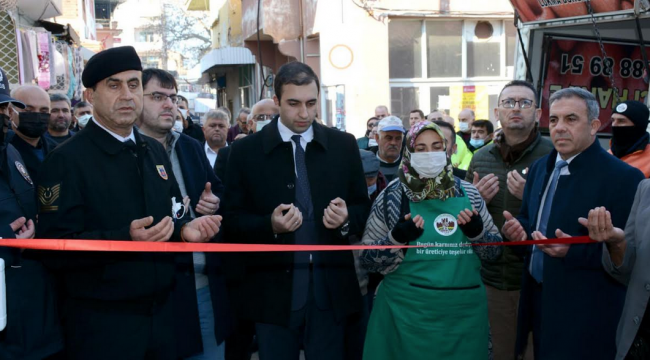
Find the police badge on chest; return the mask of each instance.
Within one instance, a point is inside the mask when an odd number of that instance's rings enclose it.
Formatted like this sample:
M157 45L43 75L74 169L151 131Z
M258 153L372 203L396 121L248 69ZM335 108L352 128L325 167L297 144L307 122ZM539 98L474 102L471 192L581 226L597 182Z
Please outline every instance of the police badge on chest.
M172 218L175 220L181 219L186 213L187 208L185 204L181 201L182 202L176 202L176 197L172 197L172 210L171 208L172 214Z

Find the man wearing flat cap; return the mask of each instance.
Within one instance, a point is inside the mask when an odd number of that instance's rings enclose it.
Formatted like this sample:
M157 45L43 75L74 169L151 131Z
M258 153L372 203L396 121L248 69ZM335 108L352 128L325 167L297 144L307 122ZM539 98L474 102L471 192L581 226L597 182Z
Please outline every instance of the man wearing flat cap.
M372 203L387 185L387 181L383 174L380 171L380 162L378 157L370 151L364 150L360 150L360 154L364 173L368 190L368 195Z
M649 120L650 112L648 108L644 103L637 101L626 101L618 104L611 117L612 131L611 148L609 152L626 163L642 171L646 178L650 177L650 146L649 141L650 137L647 131Z
M219 231L221 216L206 216L190 221L189 210L182 197L166 152L160 143L134 130L133 125L143 110L142 68L139 57L132 47L120 47L102 51L90 59L82 75L87 98L93 106L93 117L82 131L51 153L43 163L37 190L40 209L36 231L39 238L138 241L160 242L165 241L206 242ZM48 252L39 254L47 265L60 275L62 310L67 359L176 359L171 294L175 274L174 253L68 252Z

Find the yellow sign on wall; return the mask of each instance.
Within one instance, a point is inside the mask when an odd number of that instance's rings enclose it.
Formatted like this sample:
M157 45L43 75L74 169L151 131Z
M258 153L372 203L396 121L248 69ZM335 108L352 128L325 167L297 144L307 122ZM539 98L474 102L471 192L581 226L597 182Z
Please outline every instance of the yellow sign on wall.
M466 108L472 109L475 113L476 119L489 119L489 100L488 87L479 85L466 86L460 85L453 86L450 86L450 116L457 120L459 112Z

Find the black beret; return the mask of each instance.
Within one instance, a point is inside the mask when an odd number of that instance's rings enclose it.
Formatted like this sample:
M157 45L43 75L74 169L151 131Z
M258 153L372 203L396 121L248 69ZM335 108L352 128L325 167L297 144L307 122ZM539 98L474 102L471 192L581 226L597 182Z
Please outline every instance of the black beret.
M140 58L132 46L124 46L107 49L100 52L91 57L87 63L82 74L82 79L83 85L87 88L91 88L102 80L118 73L130 70L135 70L142 71L142 67Z
M635 126L641 128L646 129L648 125L650 114L648 107L642 102L630 100L619 103L615 108L613 113L615 113L623 115L633 122Z

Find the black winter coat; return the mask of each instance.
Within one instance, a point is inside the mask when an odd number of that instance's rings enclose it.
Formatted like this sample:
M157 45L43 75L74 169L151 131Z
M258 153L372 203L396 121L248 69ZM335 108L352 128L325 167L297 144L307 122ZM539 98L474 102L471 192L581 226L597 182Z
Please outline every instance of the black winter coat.
M167 155L162 145L155 140L134 131L137 146L134 154L129 148L91 120L83 130L50 153L43 163L39 180L38 195L40 201L39 222L37 226L37 238L50 238L114 240L131 241L129 227L133 220L153 216L155 225L166 216L172 216L172 197L177 203L183 201ZM63 298L71 297L111 308L111 302L154 304L167 298L174 284L175 274L174 253L68 252L50 252L42 255L47 265L62 272ZM184 216L175 221L174 234L171 241L180 241L180 228L191 219L188 210Z
M259 132L234 142L228 159L226 175L226 192L224 198L224 235L228 242L274 244L295 244L294 233L281 234L274 236L271 223L271 213L279 204L296 204L295 189L296 178L292 144L283 141L280 135L277 118ZM339 229L329 230L324 227L322 220L325 209L333 199L340 197L345 201L349 212L350 229L348 235L361 235L364 230L370 207L366 184L356 140L349 134L327 128L313 122L314 138L307 146L305 154L317 233L317 243L324 245L349 245L348 239L343 237ZM255 322L288 325L291 305L294 253L251 253L241 256L244 269L241 304L243 316ZM326 281L327 290L332 307L338 320L359 311L361 306L361 295L356 276L352 251L332 251L323 253L320 257Z
M0 248L0 256L5 262L5 275L7 299L7 326L0 334L0 359L8 360L43 359L62 350L63 342L57 314L53 279L40 262L33 259L23 258L20 249ZM9 224L21 216L35 222L37 206L32 179L25 169L24 162L17 150L11 144L0 146L0 238L16 238Z

